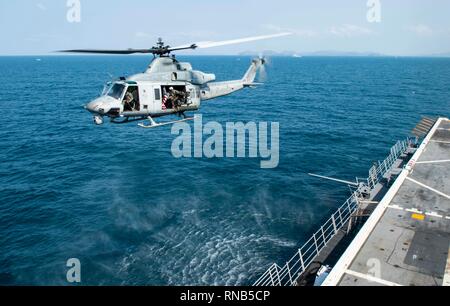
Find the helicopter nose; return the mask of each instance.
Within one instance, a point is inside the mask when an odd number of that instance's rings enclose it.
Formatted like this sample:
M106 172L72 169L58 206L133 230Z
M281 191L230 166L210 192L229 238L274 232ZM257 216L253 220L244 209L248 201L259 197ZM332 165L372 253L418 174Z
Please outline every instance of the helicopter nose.
M94 113L104 114L108 112L110 108L105 106L105 104L100 98L89 103L85 106L86 109L91 112Z
M94 113L98 111L99 107L99 102L95 101L93 101L89 103L85 106L85 109L89 111Z

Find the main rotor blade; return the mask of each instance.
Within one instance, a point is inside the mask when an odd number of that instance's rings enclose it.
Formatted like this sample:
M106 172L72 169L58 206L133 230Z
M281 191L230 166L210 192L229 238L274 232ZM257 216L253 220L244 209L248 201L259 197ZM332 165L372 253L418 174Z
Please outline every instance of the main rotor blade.
M238 39L231 40L221 41L216 42L212 41L203 42L175 47L164 46L159 48L155 47L148 49L138 49L116 50L87 49L81 49L67 50L57 51L64 53L75 53L98 54L125 54L137 54L135 53L144 54L155 54L162 55L167 54L173 51L183 50L187 49L208 48L242 43L255 41L262 40L290 35L293 33L285 32L286 33L281 33L270 35L257 36Z
M57 52L68 53L79 53L100 54L132 54L139 53L144 54L153 53L153 49L137 49L117 50L107 50L87 49L79 49L75 50L65 50L59 51Z
M285 32L283 33L269 35L257 36L238 39L213 42L215 41L209 41L199 42L192 45L183 45L178 47L172 48L170 49L176 49L193 48L191 47L200 48L209 48L228 45L236 44L255 41L269 39L291 35L293 34L289 32Z

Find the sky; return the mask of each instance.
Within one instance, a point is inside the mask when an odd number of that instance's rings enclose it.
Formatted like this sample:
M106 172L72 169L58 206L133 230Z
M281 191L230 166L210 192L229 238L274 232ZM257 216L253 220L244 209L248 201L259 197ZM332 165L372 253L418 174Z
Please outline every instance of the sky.
M63 49L86 48L115 49L148 48L154 45L158 37L163 37L166 42L173 46L202 41L217 41L289 31L294 35L269 40L195 51L195 54L235 54L246 51L259 52L265 50L299 52L331 51L372 52L400 56L430 55L450 52L450 0L369 0L380 6L380 14L368 19L368 0L230 0L175 0L169 1L135 0L122 1L116 0L1 0L0 5L0 55L40 55ZM80 5L79 15L77 8L77 1Z

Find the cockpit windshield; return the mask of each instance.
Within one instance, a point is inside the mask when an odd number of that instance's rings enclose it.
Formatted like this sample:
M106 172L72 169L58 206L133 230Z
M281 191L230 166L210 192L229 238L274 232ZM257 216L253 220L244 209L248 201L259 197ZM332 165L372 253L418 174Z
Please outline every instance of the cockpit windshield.
M107 94L107 95L116 99L121 99L123 93L125 89L125 85L121 84L115 83L110 89Z

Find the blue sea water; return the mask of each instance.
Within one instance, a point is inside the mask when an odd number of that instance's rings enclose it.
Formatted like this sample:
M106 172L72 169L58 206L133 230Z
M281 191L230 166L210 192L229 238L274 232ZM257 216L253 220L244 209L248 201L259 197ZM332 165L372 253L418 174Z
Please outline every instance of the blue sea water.
M264 86L204 103L201 112L204 122L267 121L280 123L280 165L274 169L259 169L259 159L174 159L170 150L173 137L168 126L146 131L135 124L94 126L90 115L81 106L97 96L110 76L130 75L143 70L149 62L148 57L57 57L0 57L0 102L3 118L0 133L0 284L25 285L66 285L66 261L70 258L80 258L83 285L250 285L274 260L282 264L348 195L347 187L309 177L308 171L348 179L365 176L374 161L383 159L397 140L405 138L423 115L450 115L450 59L424 58L272 58ZM240 78L248 67L250 57L185 57L196 69L215 73L220 80Z

